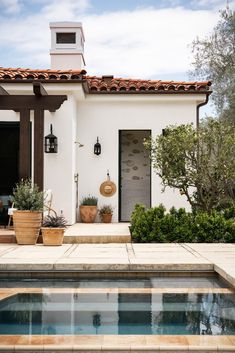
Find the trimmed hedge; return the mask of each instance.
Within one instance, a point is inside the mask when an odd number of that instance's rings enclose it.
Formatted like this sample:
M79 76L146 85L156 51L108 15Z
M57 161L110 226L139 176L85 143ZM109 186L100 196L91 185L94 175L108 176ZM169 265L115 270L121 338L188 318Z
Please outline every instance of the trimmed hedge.
M131 226L130 228L133 241L142 243L151 242L158 242L162 243L175 242L186 242L191 243L195 242L206 243L219 243L217 242L228 243L235 242L235 206L222 212L214 212L210 215L206 213L194 213L186 212L184 208L176 209L173 207L167 214L163 204L157 207L146 209L144 205L137 204L131 217Z

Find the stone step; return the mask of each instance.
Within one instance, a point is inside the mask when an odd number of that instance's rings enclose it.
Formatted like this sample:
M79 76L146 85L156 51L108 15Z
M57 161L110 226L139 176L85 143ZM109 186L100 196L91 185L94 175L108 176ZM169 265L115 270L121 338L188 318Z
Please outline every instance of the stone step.
M66 229L65 235L63 243L66 244L89 243L100 243L98 244L107 243L131 243L131 237L129 229L130 223L112 223L108 224L100 223L87 224L83 223L76 223ZM0 229L0 243L16 243L15 235L14 230L4 229ZM42 243L42 239L40 235L37 243Z
M131 243L131 237L129 229L130 223L106 223L108 224L100 223L95 223L89 224L81 223L77 223L67 228L64 239L64 243L72 243L70 244L77 243Z
M0 243L16 243L15 234L13 229L4 228L0 228Z

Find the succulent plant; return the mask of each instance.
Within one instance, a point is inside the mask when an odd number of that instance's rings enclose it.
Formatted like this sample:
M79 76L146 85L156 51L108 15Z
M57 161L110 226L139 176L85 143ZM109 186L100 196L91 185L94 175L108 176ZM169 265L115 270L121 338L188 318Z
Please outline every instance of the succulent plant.
M108 214L113 214L113 207L110 205L103 205L99 210L99 215Z
M87 196L89 197L84 197L81 202L81 205L84 206L97 206L98 200L99 199L93 196Z
M43 223L43 227L60 228L65 228L67 226L67 222L64 216L56 216L58 215L52 216L48 215L44 220Z

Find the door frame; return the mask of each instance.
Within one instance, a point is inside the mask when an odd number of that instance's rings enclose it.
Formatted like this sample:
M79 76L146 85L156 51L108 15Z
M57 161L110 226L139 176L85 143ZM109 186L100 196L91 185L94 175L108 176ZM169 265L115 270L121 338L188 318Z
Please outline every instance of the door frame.
M149 132L149 136L152 137L152 130L150 129L119 129L118 132L118 222L128 222L126 221L122 221L121 218L121 207L122 203L121 186L121 135L122 131L129 131L133 132L144 131ZM150 203L150 207L152 207L152 164L150 160L150 193L149 197Z

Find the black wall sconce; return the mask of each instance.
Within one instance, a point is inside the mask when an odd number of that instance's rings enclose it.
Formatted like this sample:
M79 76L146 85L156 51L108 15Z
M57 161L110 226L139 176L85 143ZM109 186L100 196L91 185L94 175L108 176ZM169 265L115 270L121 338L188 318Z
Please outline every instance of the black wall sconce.
M46 137L45 135L45 152L48 153L57 153L58 151L58 140L56 136L54 134L53 136L53 131L52 124L50 124L50 135L49 133Z
M99 139L97 136L97 141L94 146L94 154L96 155L100 155L101 153L101 144L99 143Z

